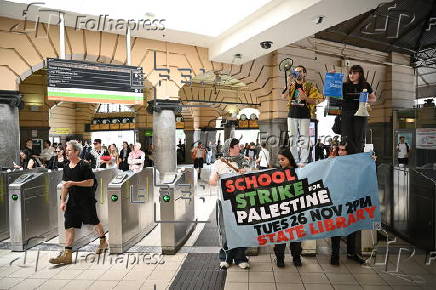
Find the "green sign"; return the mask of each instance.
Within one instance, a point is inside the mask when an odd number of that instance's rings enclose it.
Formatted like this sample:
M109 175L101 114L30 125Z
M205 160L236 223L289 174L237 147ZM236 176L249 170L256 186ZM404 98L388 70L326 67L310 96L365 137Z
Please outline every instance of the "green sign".
M16 194L12 194L11 198L13 198L11 199L15 201L18 200L18 195Z
M116 202L118 200L118 196L114 194L114 195L111 196L111 200L114 202Z
M145 136L153 136L153 130L151 129L146 129L145 132Z
M162 198L164 202L169 202L171 198L169 195L164 195Z

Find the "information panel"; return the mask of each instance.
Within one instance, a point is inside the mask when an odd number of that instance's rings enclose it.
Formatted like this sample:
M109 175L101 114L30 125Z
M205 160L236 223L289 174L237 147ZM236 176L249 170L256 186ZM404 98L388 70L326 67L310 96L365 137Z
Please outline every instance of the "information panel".
M63 60L50 58L47 60L48 66L48 99L51 100L92 103L107 103L118 104L143 105L143 98L144 76L142 67L103 64L71 60Z

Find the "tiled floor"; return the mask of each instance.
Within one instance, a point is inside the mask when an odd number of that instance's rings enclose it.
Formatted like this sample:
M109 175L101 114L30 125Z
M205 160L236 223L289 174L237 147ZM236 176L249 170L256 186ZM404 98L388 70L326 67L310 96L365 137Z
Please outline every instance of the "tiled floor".
M303 257L303 266L298 268L292 265L291 256L286 256L286 268L277 268L274 263L274 257L270 248L262 248L260 256L250 257L251 270L242 270L235 266L230 267L227 272L225 289L249 290L290 289L342 289L346 290L363 289L379 290L390 289L436 289L436 261L427 267L425 254L417 254L410 258L402 257L399 264L399 271L395 272L397 255L390 255L387 271L385 265L369 266L361 266L341 256L341 265L338 267L329 265L329 239L317 241L318 255L314 257ZM127 260L127 255L112 256L112 261L107 257L104 263L93 255L81 251L76 264L65 266L53 266L48 263L48 259L58 253L51 251L39 251L38 263L36 263L38 251L27 251L26 264L24 264L24 253L14 253L7 250L0 250L0 289L168 289L181 267L187 255L186 251L194 245L204 225L199 225L180 253L173 256L162 256L163 264L152 264L156 259L143 259L132 263L132 255ZM206 199L196 202L196 213L199 220L207 219L213 209L216 193L204 184L199 186L200 194ZM156 245L159 235L159 228L157 228L139 244L145 246ZM202 179L206 181L209 169L205 168L202 173ZM385 258L381 255L377 259L378 264ZM210 247L212 253L216 253L216 247ZM208 252L207 246L202 251Z
M341 266L333 266L329 264L329 255L321 254L316 257L303 257L303 266L297 268L293 266L291 256L286 256L286 268L277 268L274 262L274 254L262 254L262 255L250 258L251 269L247 271L242 270L234 266L230 267L228 271L225 290L239 289L347 289L370 289L374 290L391 289L436 289L436 264L427 266L424 255L418 255L400 264L400 273L386 273L384 265L376 266L362 266L341 257ZM389 271L394 270L395 266L389 263Z

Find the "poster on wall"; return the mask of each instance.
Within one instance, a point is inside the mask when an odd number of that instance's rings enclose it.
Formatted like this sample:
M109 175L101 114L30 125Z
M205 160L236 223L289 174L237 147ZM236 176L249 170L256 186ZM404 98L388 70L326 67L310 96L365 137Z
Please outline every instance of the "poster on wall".
M416 147L417 149L421 149L436 150L436 128L417 128L416 131Z
M345 236L357 230L379 229L381 220L375 164L369 153L351 155L326 159L309 164L303 168L293 169L273 169L237 175L232 174L222 175L220 186L221 215L223 219L220 223L224 228L225 238L229 248L240 247L251 247L264 246L287 242L326 238L333 236Z

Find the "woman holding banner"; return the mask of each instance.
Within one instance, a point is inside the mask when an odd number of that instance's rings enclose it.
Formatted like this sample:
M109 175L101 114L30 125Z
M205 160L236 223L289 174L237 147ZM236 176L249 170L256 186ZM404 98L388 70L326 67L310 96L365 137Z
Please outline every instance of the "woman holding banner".
M279 151L278 155L278 159L280 168L284 169L291 168L298 168L291 152L288 148L284 148ZM301 257L302 248L301 246L301 242L290 242L290 247L291 253L293 257L293 262L295 266L302 266ZM281 268L285 266L284 259L284 255L286 246L286 242L282 244L276 244L274 247L274 252L276 256L276 260L277 266Z
M224 174L235 173L239 174L247 172L245 168L249 167L248 161L245 159L243 154L240 154L239 139L231 138L226 140L222 149L223 157L215 161L210 177L209 182L210 185L215 186L219 183L220 177ZM227 269L233 262L238 265L242 269L249 269L248 259L245 254L246 247L239 247L231 249L227 249L227 244L225 240L225 233L221 224L220 229L220 235L223 241L223 246L219 252L220 266L221 269ZM218 207L220 207L220 202L218 199ZM222 220L221 215L218 219Z
M360 264L364 264L365 260L358 254L356 252L356 234L359 232L354 232L347 236L347 258L355 261ZM331 237L332 251L331 260L330 264L338 266L340 263L339 252L340 248L340 244L341 236L336 236ZM351 147L349 143L342 141L341 142L338 147L337 154L339 156L345 156L350 154ZM330 157L335 157L334 155Z

